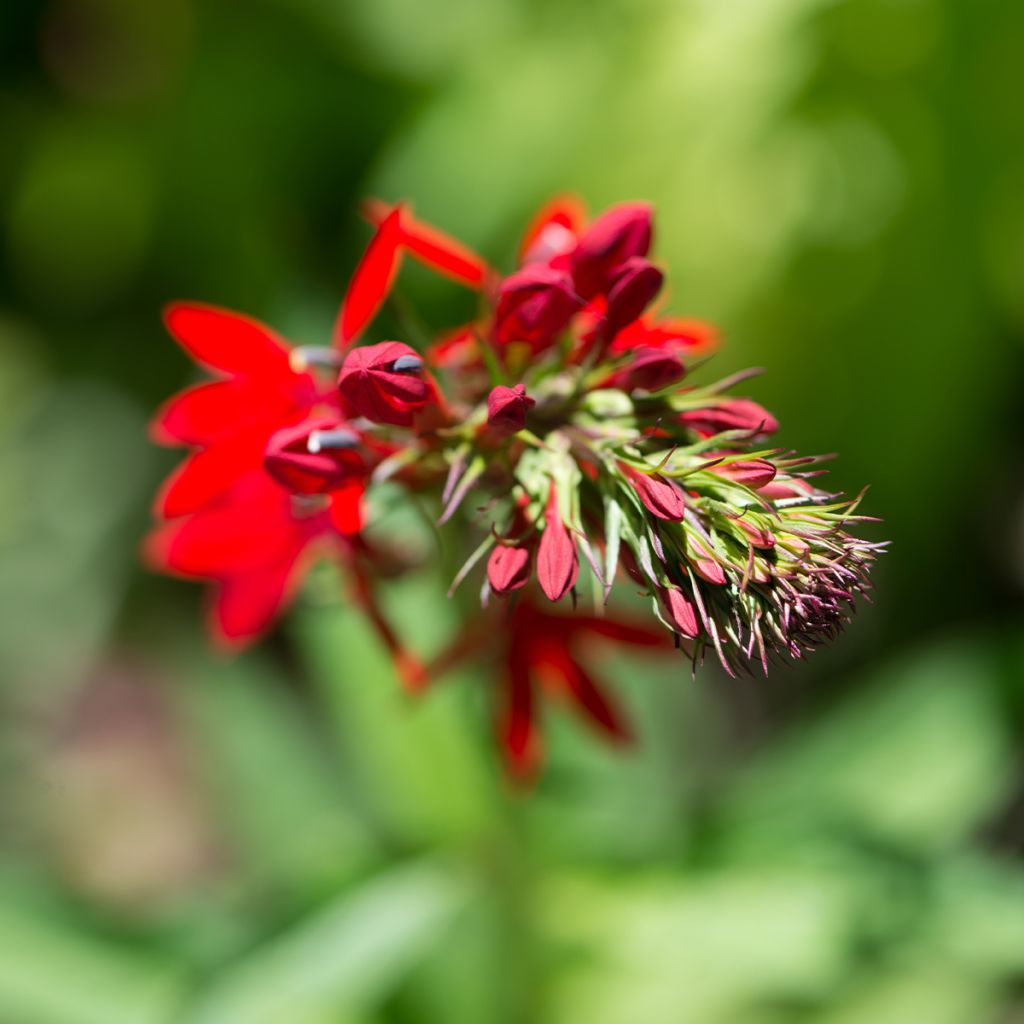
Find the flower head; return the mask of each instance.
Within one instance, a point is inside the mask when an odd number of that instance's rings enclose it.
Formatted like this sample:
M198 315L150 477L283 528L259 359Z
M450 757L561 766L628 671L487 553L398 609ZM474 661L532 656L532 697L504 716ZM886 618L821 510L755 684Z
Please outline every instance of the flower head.
M589 641L679 648L697 667L709 652L728 674L799 657L836 636L869 585L868 570L885 545L860 539L858 501L818 488L821 460L766 446L780 424L759 402L729 393L748 373L715 383L692 384L692 357L714 349L718 334L703 321L667 315L659 308L665 275L651 260L652 210L646 203L622 204L589 221L579 201L563 196L543 209L524 235L519 265L504 277L468 248L415 217L407 205L367 204L366 215L377 228L342 303L330 347L296 350L256 321L207 306L175 305L166 318L172 334L215 378L175 396L157 415L155 436L193 449L161 491L147 554L153 566L212 583L215 630L224 639L247 641L267 628L296 592L306 570L319 556L336 561L408 687L421 688L428 674L375 601L376 576L404 567L398 552L377 541L363 514L363 494L383 480L437 512L437 524L466 555L451 590L477 573L488 626L473 620L432 664L434 675L469 653L498 659L493 679L506 762L517 777L530 774L540 757L538 693L557 692L613 742L629 735L614 698L583 663ZM397 339L361 343L408 257L479 293L479 314L419 349ZM575 608L578 594L602 610L622 583L650 600L653 629Z

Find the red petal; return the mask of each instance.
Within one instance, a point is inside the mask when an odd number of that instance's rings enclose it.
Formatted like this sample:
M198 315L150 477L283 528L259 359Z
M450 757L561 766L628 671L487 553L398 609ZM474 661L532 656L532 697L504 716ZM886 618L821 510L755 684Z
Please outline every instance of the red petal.
M208 445L224 435L248 426L266 414L268 400L272 402L276 395L266 389L258 388L243 380L235 379L209 382L190 387L169 399L158 411L151 424L152 438L162 444L184 443L194 445Z
M167 478L158 493L155 505L156 514L164 518L171 518L194 512L227 493L243 475L261 467L266 440L266 430L245 432L192 454Z
M533 689L529 677L528 667L521 658L513 654L510 659L504 689L505 706L502 710L499 728L500 737L510 775L524 781L533 775L539 760L539 736L533 717Z
M401 217L401 243L417 259L432 269L460 283L479 289L491 274L490 269L483 259L467 247L434 227L416 219L408 210L403 210ZM364 205L364 212L371 223L380 224L387 215L388 206L378 200L372 200Z
M400 242L401 238L400 220L401 210L396 206L383 220L356 268L344 300L334 332L334 344L341 349L352 341L375 316L389 292L401 262Z
M330 522L339 533L345 536L353 536L359 533L364 525L362 499L366 484L362 481L354 481L332 492L330 496L329 514Z
M211 610L210 625L216 639L225 646L235 648L253 641L267 630L290 599L301 582L305 567L302 562L303 545L290 552L288 556L267 566L230 576L219 584Z
M643 626L605 617L579 615L573 617L570 624L574 632L589 632L618 642L636 646L657 647L667 646L667 634L661 629L656 631Z
M621 741L629 739L629 731L622 717L596 683L577 662L566 654L564 658L564 673L566 686L576 705L587 716L589 720L614 739Z
M168 331L193 358L214 370L241 376L267 376L290 371L288 346L272 331L257 321L246 316L216 307L202 304L178 303L166 307L164 318Z

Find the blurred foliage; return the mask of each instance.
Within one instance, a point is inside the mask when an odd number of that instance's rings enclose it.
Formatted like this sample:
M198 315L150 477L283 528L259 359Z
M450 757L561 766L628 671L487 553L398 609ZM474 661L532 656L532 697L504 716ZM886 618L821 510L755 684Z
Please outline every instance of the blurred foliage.
M1024 1018L1024 644L1021 639L1024 316L1024 7L1001 0L252 0L17 0L0 12L0 766L0 1019L17 1024L265 1024L685 1021L689 1024L1004 1024ZM874 485L867 502L896 543L879 570L877 602L831 650L768 680L690 679L683 664L593 651L632 714L640 744L625 754L607 751L556 707L545 722L551 765L535 793L510 792L490 750L488 680L467 669L418 702L398 690L386 658L329 571L320 574L285 631L234 662L207 650L194 587L145 577L135 562L149 494L174 457L146 444L145 416L191 372L158 323L162 303L187 296L253 312L302 343L321 341L368 231L354 215L362 195L398 196L503 264L528 213L552 192L578 189L595 206L642 196L659 207L658 254L671 271L674 310L720 322L727 336L716 370L767 365L756 395L781 417L783 444L839 452L836 486ZM386 598L415 645L425 650L453 628L437 577L428 574L393 585ZM467 298L410 266L402 285L433 326L458 321Z

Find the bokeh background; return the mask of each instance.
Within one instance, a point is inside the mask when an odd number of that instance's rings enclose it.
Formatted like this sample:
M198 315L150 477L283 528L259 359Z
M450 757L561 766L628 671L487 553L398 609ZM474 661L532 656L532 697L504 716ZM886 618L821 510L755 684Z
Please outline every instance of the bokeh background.
M1009 1024L1024 1021L1024 402L1024 5L1001 0L6 0L0 13L0 1013L3 1024L474 1024L491 1021L566 1024ZM145 575L136 558L153 488L175 458L145 440L146 416L194 372L160 327L160 306L182 296L250 311L301 343L322 342L368 231L355 214L361 196L411 197L420 213L507 266L526 216L550 194L578 190L594 206L647 197L659 208L658 257L669 267L675 311L720 323L726 339L713 370L768 366L751 391L782 419L781 441L804 451L840 451L831 482L850 491L872 483L866 506L895 544L878 568L876 601L832 649L768 680L728 681L710 665L694 683L683 663L592 651L637 721L638 747L611 753L555 709L548 716L549 770L531 794L505 784L491 746L484 680L467 672L418 703L402 698L376 640L320 581L268 642L234 660L213 654L203 635L198 587ZM450 630L452 615L430 575L390 586L387 599L416 644ZM457 323L467 297L409 267L402 286L433 324Z

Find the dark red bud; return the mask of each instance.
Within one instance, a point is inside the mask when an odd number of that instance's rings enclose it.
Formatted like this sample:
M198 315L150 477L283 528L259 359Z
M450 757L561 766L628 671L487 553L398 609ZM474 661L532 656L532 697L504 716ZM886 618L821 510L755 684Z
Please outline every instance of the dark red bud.
M663 283L664 275L659 269L642 257L631 257L616 267L609 279L607 295L606 329L610 337L637 319L658 293Z
M505 595L524 586L529 579L531 570L531 554L529 548L499 544L492 552L488 561L487 573L491 588L496 594Z
M588 300L606 288L610 274L620 264L632 257L646 256L650 248L652 236L652 208L646 203L628 203L613 207L598 217L581 236L571 259L572 274L577 293Z
M517 341L528 342L535 351L550 344L568 324L579 305L570 277L564 272L543 264L531 264L505 278L500 287L495 317L494 337L498 344L507 344Z
M536 404L535 400L526 394L524 385L518 383L512 387L500 385L493 388L488 397L488 423L491 427L510 432L515 432L524 429L527 411Z
M777 471L775 466L766 459L758 459L742 460L711 467L711 471L717 475L754 489L762 488L773 480Z
M688 639L694 638L700 634L700 626L695 605L681 590L673 587L659 590L658 595L665 617L677 633Z
M543 591L551 602L558 602L575 584L578 574L578 553L574 539L561 518L554 484L552 484L545 514L545 526L539 542L537 561L537 576Z
M339 376L338 386L343 399L354 415L363 416L374 422L398 425L410 425L413 411L426 405L432 394L432 387L425 377L423 359L406 344L394 341L386 341L377 344L353 348L346 357Z
M683 520L685 509L685 497L680 487L670 480L658 474L645 474L625 465L624 470L634 489L647 510L657 517L665 520L677 522Z
M746 398L726 399L719 404L698 409L685 411L679 415L679 421L702 436L709 437L725 430L738 430L755 431L759 434L770 434L778 430L778 421L758 403Z
M686 373L686 368L681 359L669 350L646 347L642 347L635 350L630 364L616 373L613 378L613 385L627 391L639 389L651 392L659 390L682 379Z
M276 431L268 441L263 460L264 468L273 478L293 492L303 494L318 494L328 492L364 475L365 467L359 435L336 419L324 418L308 421Z

